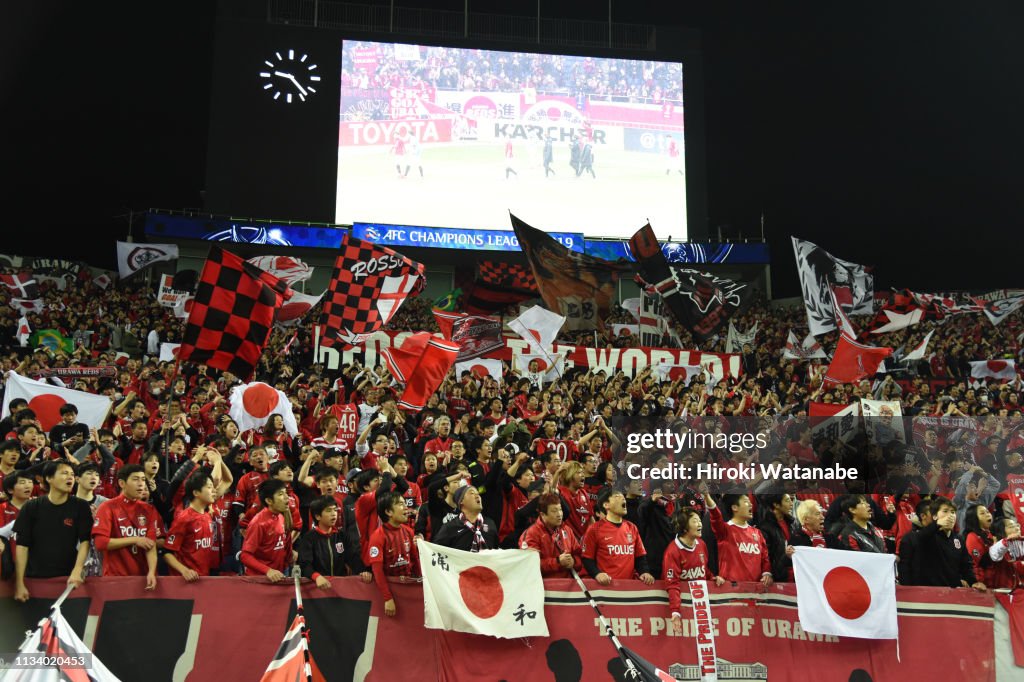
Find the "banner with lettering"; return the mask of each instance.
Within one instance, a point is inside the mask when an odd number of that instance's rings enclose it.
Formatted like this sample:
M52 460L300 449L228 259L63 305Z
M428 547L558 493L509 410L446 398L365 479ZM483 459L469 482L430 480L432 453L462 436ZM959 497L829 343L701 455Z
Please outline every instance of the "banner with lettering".
M561 353L565 359L563 368L567 371L575 367L585 368L594 373L602 371L609 375L621 371L630 377L650 366L654 367L664 362L673 365L706 365L713 376L722 377L728 375L736 378L742 374L742 363L740 354L713 353L695 350L641 347L620 349L614 348L598 348L560 344L555 344L550 354L552 358ZM314 345L314 361L325 365L327 369L336 369L357 359L366 367L375 367L384 363L379 351L399 345L413 332L396 332L384 330L369 336L362 347L340 351L319 345ZM514 366L520 366L520 356L530 354L527 342L520 338L505 337L501 348L488 353L484 357L500 359L508 362ZM314 331L314 338L319 338L319 332Z
M713 637L718 680L732 681L806 679L809 670L817 680L872 680L876 682L939 679L969 679L973 682L996 682L994 604L992 595L944 588L896 587L900 625L899 654L895 640L874 641L810 634L800 628L793 584L777 584L767 591L757 583L706 585L706 603L698 604L698 620L689 617L694 597L686 590L681 594L685 616L679 635L673 628L662 582L651 586L624 579L607 588L587 580L590 590L621 643L676 679L701 680L697 641ZM392 582L397 614L387 617L377 587L353 577L332 579L326 591L305 580L301 587L312 655L327 679L378 681L407 680L584 680L591 682L622 680L622 664L588 601L573 580L544 580L548 637L501 639L424 628L424 592L419 584ZM121 680L162 680L173 679L187 682L259 680L295 614L293 582L273 584L253 578L202 578L194 583L161 575L156 590L148 593L143 577L90 579L66 601L62 612L85 644ZM11 599L13 583L0 583L0 648L13 652L67 583L59 579L26 581L32 598L25 605ZM997 635L1001 647L1011 637L1005 628ZM1019 679L1021 667L997 679ZM501 600L518 600L515 594L503 593ZM138 646L140 632L145 632L145 646Z

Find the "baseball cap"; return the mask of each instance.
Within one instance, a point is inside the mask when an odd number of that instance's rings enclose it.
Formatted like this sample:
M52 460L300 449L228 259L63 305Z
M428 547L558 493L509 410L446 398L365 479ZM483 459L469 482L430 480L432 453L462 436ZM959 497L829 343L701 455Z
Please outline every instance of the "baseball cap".
M351 483L358 474L362 472L360 468L351 468L345 477L346 483Z

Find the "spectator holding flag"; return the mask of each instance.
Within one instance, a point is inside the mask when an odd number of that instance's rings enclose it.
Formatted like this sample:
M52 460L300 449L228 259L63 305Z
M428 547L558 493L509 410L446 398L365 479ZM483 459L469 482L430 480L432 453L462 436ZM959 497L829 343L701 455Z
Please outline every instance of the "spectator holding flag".
M676 530L676 537L665 549L662 562L662 575L669 597L669 606L673 627L677 635L682 635L680 586L683 581L713 579L716 585L724 585L724 578L712 574L708 565L708 549L701 537L703 527L699 512L690 507L681 507L675 510L672 520Z

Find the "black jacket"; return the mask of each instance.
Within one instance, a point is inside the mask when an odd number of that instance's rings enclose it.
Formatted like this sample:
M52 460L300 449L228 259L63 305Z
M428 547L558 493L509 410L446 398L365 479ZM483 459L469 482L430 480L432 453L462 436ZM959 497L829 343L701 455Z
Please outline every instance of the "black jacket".
M761 520L757 525L765 540L772 569L773 580L777 582L790 582L790 571L792 567L792 561L786 554L786 546L788 542L773 513ZM811 544L808 539L807 545Z
M358 546L353 550L346 541L342 530L325 535L318 528L314 528L301 537L296 546L303 577L312 579L314 572L327 577L347 575L346 568L350 569L353 575L365 570L359 558Z
M878 529L869 521L866 529L862 528L851 520L844 526L839 534L838 540L839 548L849 550L876 553L886 553L885 541Z
M961 587L961 580L966 581L969 586L977 582L972 562L964 541L959 533L951 532L947 535L936 523L932 523L905 536L901 540L900 557L901 583L909 585Z
M656 501L646 498L639 504L637 524L647 555L648 565L652 574L660 577L662 573L662 561L665 550L675 537L675 531L672 519L668 512L668 501L663 497Z
M444 524L434 535L433 541L435 544L471 552L474 539L474 532L469 529L459 516ZM482 516L483 526L482 533L486 549L498 549L499 545L497 532L498 528L492 520Z

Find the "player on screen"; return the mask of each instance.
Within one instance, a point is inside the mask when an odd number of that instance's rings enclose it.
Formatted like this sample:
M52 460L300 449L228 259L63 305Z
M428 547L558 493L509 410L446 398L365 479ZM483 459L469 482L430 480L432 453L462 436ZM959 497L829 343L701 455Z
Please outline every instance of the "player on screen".
M403 177L407 177L411 166L415 165L418 169L420 177L424 178L424 172L422 162L421 146L413 133L409 132L407 136L405 145L406 157L406 165Z
M553 138L549 135L544 139L543 156L543 165L545 172L545 177L556 174L551 165L553 161Z
M506 142L504 154L505 160L505 175L506 181L512 175L518 176L518 174L514 167L514 151L512 142L510 140Z
M395 138L391 150L391 152L395 157L396 170L399 178L404 178L402 167L406 156L407 148L406 140L404 135L398 134ZM408 171L408 165L406 168L406 174Z
M669 134L665 134L664 139L664 148L666 152L667 161L666 170L666 175L670 175L674 170L681 175L683 175L681 151L677 142L673 136Z

